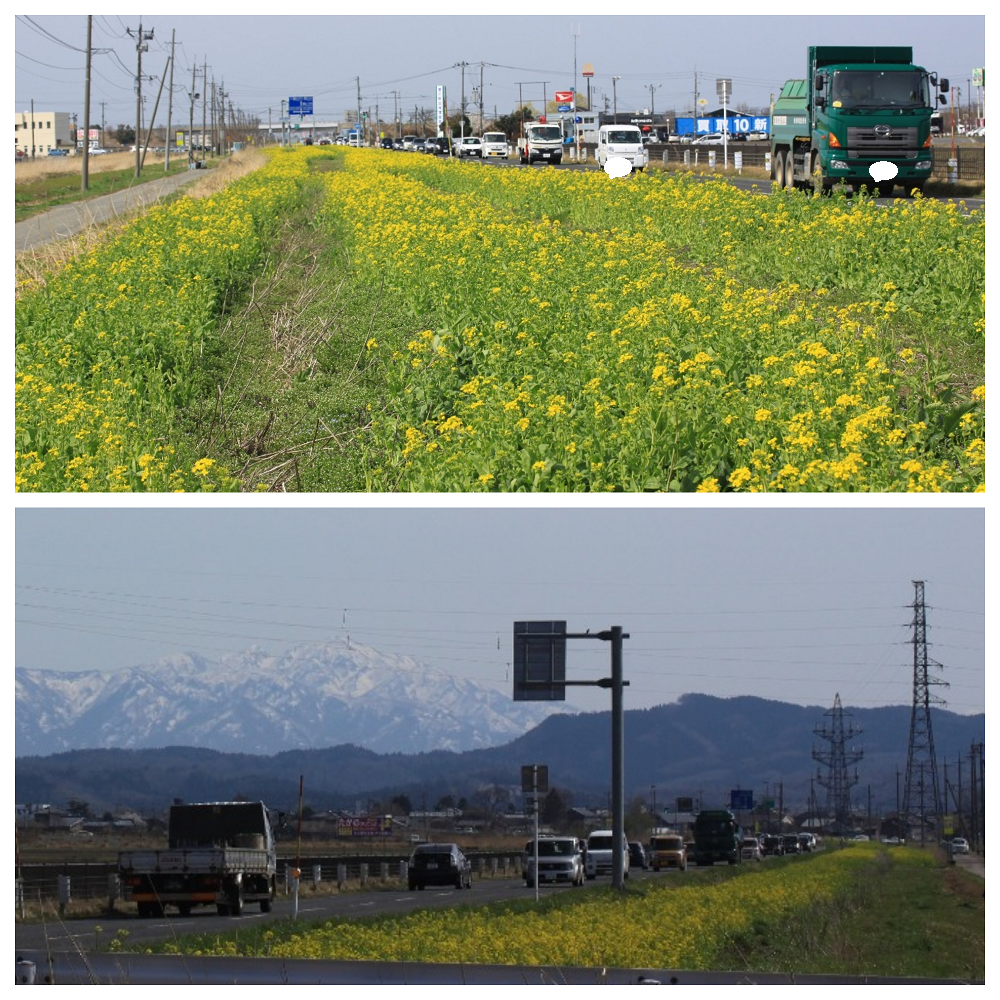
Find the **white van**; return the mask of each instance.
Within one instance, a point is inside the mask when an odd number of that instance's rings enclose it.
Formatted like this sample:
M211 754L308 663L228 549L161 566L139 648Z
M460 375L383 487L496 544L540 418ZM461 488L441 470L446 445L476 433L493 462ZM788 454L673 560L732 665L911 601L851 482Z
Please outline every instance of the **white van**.
M507 159L509 156L509 148L506 134L501 132L486 132L482 137L482 152L483 158L496 157Z
M603 169L608 159L612 157L620 157L629 161L635 170L642 171L648 164L648 152L643 143L641 130L636 125L602 125L598 132L596 158L598 166Z
M613 830L596 830L589 833L585 857L585 876L588 881L602 874L612 875L614 867ZM629 854L627 840L623 845L623 865L624 877L628 879L629 869Z

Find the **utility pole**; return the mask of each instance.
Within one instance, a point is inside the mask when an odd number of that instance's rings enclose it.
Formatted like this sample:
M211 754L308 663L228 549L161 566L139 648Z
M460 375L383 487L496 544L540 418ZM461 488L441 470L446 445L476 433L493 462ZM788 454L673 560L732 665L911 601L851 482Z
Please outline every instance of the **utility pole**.
M172 122L172 103L174 68L175 36L175 28L172 32L170 68L170 85L168 95L167 127L165 138L165 172L169 172Z
M92 45L92 15L87 15L86 69L84 104L84 136L82 147L81 189L86 192L89 188L89 131L91 88ZM76 137L79 142L79 130Z
M154 37L154 30L143 32L141 21L136 36L137 65L136 88L135 162L135 178L139 177L141 172L142 120L142 53L148 50L148 41ZM129 35L133 35L131 29L126 29Z
M189 128L187 141L188 159L189 168L193 160L193 136L194 114L194 107L195 101L199 95L196 92L196 67L193 63L192 68L192 78L190 94L189 117Z
M616 86L617 82L620 78L620 76L612 76L613 90L614 124L617 125L617 109Z
M356 77L357 91L357 113L356 126L358 130L359 140L358 139L359 145L361 141L360 137L361 133L362 121L361 96L360 83L360 76Z
M207 94L207 58L203 65L203 81L202 104L203 115L202 118L201 141L201 147L202 159L205 159L207 155L206 144L206 116Z
M909 840L911 827L918 823L921 846L925 842L927 819L931 820L936 835L940 824L941 806L930 710L931 704L944 704L943 700L930 694L932 685L947 685L945 681L930 676L928 669L932 666L941 669L941 664L929 659L926 632L926 609L924 601L924 581L913 581L915 590L913 627L914 667L913 700L902 813L902 818L908 828L903 835Z
M579 24L576 24L572 29L573 42L574 46L574 63L572 97L573 97L571 104L572 108L574 140L575 140L575 153L578 163L581 155L581 127L576 123L577 111L577 42L580 32ZM589 110L589 100L588 102L588 112Z
M480 127L479 132L482 136L484 129L484 63L480 62L480 69L479 103L480 121Z
M461 94L460 117L460 137L464 142L464 125L466 109L465 84L465 68L469 63L462 61L456 65L461 68Z

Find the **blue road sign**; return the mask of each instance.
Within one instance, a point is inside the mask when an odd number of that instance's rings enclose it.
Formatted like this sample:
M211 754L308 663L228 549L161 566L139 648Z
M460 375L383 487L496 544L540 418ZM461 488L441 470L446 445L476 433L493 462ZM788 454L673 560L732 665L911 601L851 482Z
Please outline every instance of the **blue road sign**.
M306 97L300 96L298 97L289 97L288 101L289 109L289 115L313 115L313 96Z
M753 808L753 794L752 790L733 789L730 793L730 809L734 811L751 811Z
M558 110L563 113L568 112L572 110L571 106L567 104L563 104L558 106Z

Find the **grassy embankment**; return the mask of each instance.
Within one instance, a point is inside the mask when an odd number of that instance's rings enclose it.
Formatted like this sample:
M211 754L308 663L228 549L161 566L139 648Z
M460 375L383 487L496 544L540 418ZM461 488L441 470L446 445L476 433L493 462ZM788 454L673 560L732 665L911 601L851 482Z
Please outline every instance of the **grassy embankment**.
M156 948L137 946L137 950L173 953L383 961L484 963L631 968L718 969L764 973L937 978L981 983L985 976L985 894L983 881L945 862L934 852L870 844L828 850L798 858L770 859L764 864L630 884L622 895L605 888L547 893L539 904L527 899L480 907L464 906L386 918L329 920L317 923L282 921L258 924L227 933L176 938ZM128 950L127 930L109 933L108 948Z

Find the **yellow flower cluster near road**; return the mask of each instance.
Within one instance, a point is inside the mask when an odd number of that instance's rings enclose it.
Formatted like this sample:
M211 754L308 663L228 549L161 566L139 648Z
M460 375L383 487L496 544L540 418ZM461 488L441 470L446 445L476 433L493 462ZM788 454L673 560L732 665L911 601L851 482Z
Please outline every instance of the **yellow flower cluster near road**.
M356 266L401 290L420 328L387 355L392 401L377 427L376 450L385 454L371 487L412 490L767 491L969 491L983 488L984 407L970 386L955 385L948 354L930 345L957 341L980 351L984 335L984 224L947 205L919 199L883 209L872 202L747 193L720 182L646 176L616 182L601 172L507 170L351 150L344 171L326 173L328 224L352 249Z
M764 866L712 884L697 878L643 883L640 891L617 895L612 891L582 893L567 900L570 905L548 908L521 906L421 910L405 916L375 920L335 920L300 930L293 926L260 939L229 942L211 953L265 954L272 957L481 964L639 968L709 969L728 945L755 926L778 927L800 914L850 896L863 872L876 862L878 844L868 848L824 852L805 862L778 867ZM926 852L902 847L892 853L893 864L922 865L933 863Z
M210 490L238 488L223 454L204 454L186 416L221 388L205 383L204 372L219 351L223 310L246 300L283 219L321 188L322 206L314 220L350 267L350 281L386 291L409 315L360 333L364 362L386 370L354 451L371 491L971 492L985 488L985 222L951 204L918 198L881 206L870 200L742 191L719 180L650 173L612 180L602 171L517 170L377 151L310 148L275 150L263 168L203 202L183 199L153 211L35 287L20 289L15 314L15 488L23 491Z

